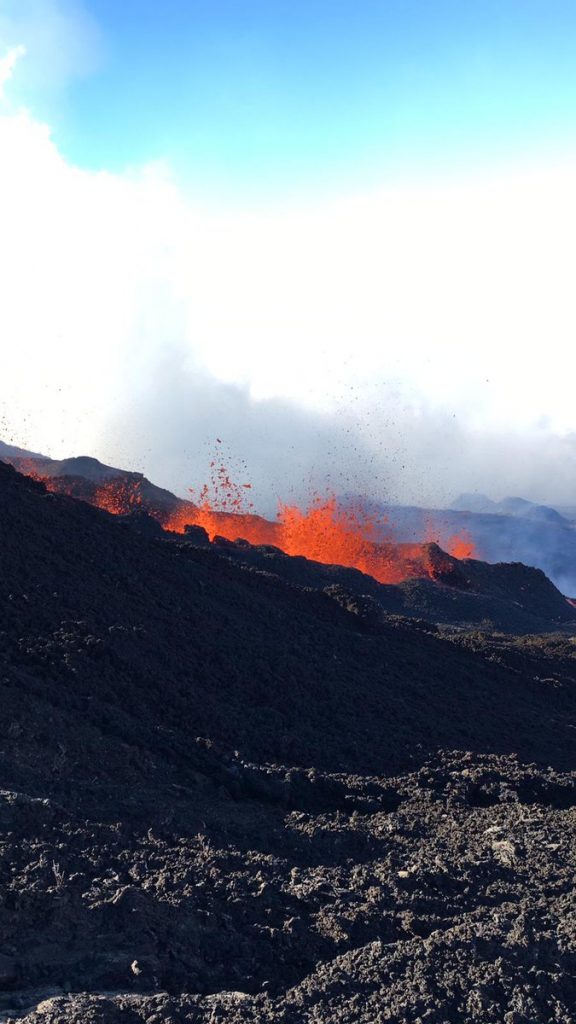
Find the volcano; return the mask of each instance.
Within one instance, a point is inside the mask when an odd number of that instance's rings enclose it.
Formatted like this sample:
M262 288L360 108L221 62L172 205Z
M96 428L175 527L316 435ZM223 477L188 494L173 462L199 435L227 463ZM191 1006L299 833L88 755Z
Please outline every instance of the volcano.
M5 458L20 471L44 483L50 491L79 498L116 515L128 515L137 510L153 518L168 532L183 533L191 526L201 527L210 537L221 536L229 540L240 538L257 545L275 545L288 554L306 556L320 562L348 565L364 571L382 583L397 583L410 578L429 577L453 571L450 562L440 566L438 556L431 560L429 550L420 543L397 543L389 526L374 521L361 510L352 506L340 507L335 497L314 497L308 510L281 504L276 522L254 514L252 502L246 499L245 490L251 485L234 483L225 465L218 461L211 462L211 484L201 490L198 503L178 498L170 492L151 484L142 474L124 471L105 465L92 458L82 457L56 461L37 456L27 457L19 453ZM448 550L461 555L472 554L474 549L465 536L454 535L447 540Z
M576 533L571 523L552 509L546 510L522 499L510 499L497 505L481 495L461 495L451 511L380 505L363 497L315 496L307 509L280 504L277 520L270 521L257 514L248 496L250 484L236 484L218 456L211 462L210 481L193 500L185 500L149 481L141 474L105 465L90 457L76 457L58 461L3 445L0 457L56 493L74 496L120 516L135 516L151 530L150 516L166 531L182 534L197 526L211 539L246 540L253 546L276 548L282 552L324 564L355 568L371 579L358 584L371 592L374 583L402 585L402 591L380 592L380 599L391 610L434 617L447 622L481 622L499 629L539 630L544 617L559 623L566 617L566 601L545 598L543 577L521 570L475 571L471 558L478 562L482 552L489 563L514 562L543 569L569 596L576 591ZM439 590L418 584L429 580L469 587L470 595L488 587L487 603L460 599L442 613ZM499 600L528 611L529 619L502 614ZM482 508L484 513L462 512L463 507ZM505 506L510 514L500 514Z
M275 548L191 532L175 535L137 510L115 515L0 464L0 683L3 724L0 763L1 905L0 1018L32 1024L64 1022L283 1022L498 1022L571 1021L576 1000L576 917L572 897L576 800L576 612L539 570L460 560L428 544L425 557L443 572L385 585L359 570L292 556ZM465 625L459 602L486 599L536 625L522 635ZM455 610L424 618L387 609L385 595L423 587Z

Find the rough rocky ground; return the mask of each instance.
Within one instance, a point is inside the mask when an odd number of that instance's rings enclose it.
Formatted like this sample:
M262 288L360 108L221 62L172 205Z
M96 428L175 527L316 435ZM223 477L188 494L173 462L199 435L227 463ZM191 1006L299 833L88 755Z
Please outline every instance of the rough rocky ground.
M192 1022L427 1022L573 1023L576 1012L576 912L574 904L576 797L576 641L571 630L521 636L457 629L378 613L373 601L296 585L213 547L205 549L147 534L77 501L56 495L0 466L0 1021L177 1024Z
M540 570L517 562L490 564L474 559L457 560L433 543L420 544L421 562L428 568L429 578L416 577L395 585L383 584L354 568L322 564L299 556L288 556L276 547L247 545L240 540L234 543L217 536L213 545L229 558L277 576L289 583L324 591L350 608L355 605L349 594L375 599L379 608L391 614L423 618L435 623L473 628L479 625L488 630L519 634L576 628L576 610ZM198 527L190 527L190 535L197 535ZM139 518L133 514L134 526Z

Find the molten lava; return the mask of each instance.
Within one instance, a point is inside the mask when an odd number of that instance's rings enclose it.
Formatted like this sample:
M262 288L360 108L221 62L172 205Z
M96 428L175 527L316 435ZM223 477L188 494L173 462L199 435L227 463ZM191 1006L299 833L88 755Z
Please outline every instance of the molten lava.
M337 564L356 568L372 576L383 583L396 583L416 573L414 562L418 557L421 545L402 545L392 542L377 542L376 538L378 524L360 510L339 507L335 497L324 499L317 497L306 512L295 506L281 506L279 512L279 546L289 555L302 555L313 560L328 564Z
M197 495L191 490L192 501L179 501L170 509L153 507L146 495L144 479L135 475L113 477L100 484L91 483L79 477L43 477L33 459L29 464L17 466L21 471L43 482L49 490L81 498L115 515L126 515L139 508L156 518L165 530L183 534L188 524L203 527L212 541L217 535L234 542L241 538L254 545L272 545L292 556L302 556L321 563L353 567L386 584L395 584L411 578L449 579L454 570L453 560L476 557L474 542L465 531L440 540L447 554L437 546L438 534L433 521L427 524L422 542L398 543L394 538L393 526L382 517L372 516L361 507L340 506L334 496L316 496L306 509L293 505L280 503L276 522L255 515L253 503L249 499L250 483L234 483L226 466L216 459L210 463L210 481Z
M385 519L372 517L361 507L340 506L334 496L316 496L307 509L280 503L276 523L264 519L249 511L238 486L231 483L224 467L218 468L212 489L204 487L200 495L201 501L192 512L188 508L179 509L163 522L164 529L183 533L187 525L197 525L204 528L212 541L216 535L232 541L242 538L255 545L274 545L290 556L302 556L321 563L351 567L370 575L382 583L395 584L410 578L427 576L435 579L448 578L452 571L452 563L428 537L428 542L400 543L394 540L393 529ZM473 557L476 551L472 540L465 532L450 536L446 544L449 554L458 559ZM430 555L433 547L436 555Z
M454 557L460 560L478 557L475 544L471 536L467 530L463 529L459 534L452 535L445 544L446 551Z
M139 508L143 508L145 504L142 494L142 480L128 481L121 478L113 478L96 488L92 501L97 506L115 515L127 514Z

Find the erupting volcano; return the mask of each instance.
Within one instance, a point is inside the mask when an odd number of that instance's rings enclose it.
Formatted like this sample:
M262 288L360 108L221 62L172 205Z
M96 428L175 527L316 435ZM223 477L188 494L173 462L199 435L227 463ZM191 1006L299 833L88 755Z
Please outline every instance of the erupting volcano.
M432 519L427 522L426 535L409 543L399 543L395 538L394 524L385 517L371 514L360 504L343 503L333 494L313 494L305 507L280 501L276 520L272 521L257 515L250 494L253 486L248 482L237 483L226 465L215 458L210 464L210 481L201 488L198 495L190 488L191 501L176 500L171 508L159 507L147 492L147 481L138 474L121 474L87 486L86 480L71 476L54 476L44 473L36 460L22 460L18 466L21 471L44 483L49 490L81 498L115 515L126 515L141 509L158 521L165 531L184 534L189 526L202 527L211 541L218 536L230 541L242 539L253 545L272 545L289 555L304 557L318 562L356 568L382 583L393 584L412 578L440 578L452 572L452 563L435 549L434 558L430 556L430 545L440 541ZM474 543L465 531L442 538L442 548L457 560L477 557Z
M340 505L334 495L315 495L307 508L280 503L276 522L271 522L248 513L237 512L230 514L217 509L211 501L205 500L184 524L182 515L174 516L163 525L167 529L182 533L187 524L203 526L210 538L221 536L229 540L243 539L254 545L274 545L290 556L302 556L317 562L353 567L373 577L381 583L398 583L412 577L435 576L437 570L426 557L426 541L399 544L393 540L393 528L388 522L372 520L362 509ZM464 537L455 536L447 543L448 552L458 558L473 557L473 544ZM385 530L389 537L383 541L376 538Z
M256 516L249 486L217 460L208 486L186 503L142 478L84 457L60 462L37 458L25 477L0 459L0 698L5 724L0 752L1 917L0 1018L29 1024L105 1022L281 1024L313 1018L338 1024L459 1020L465 1023L549 1021L570 1024L575 1001L573 816L576 799L576 674L574 654L576 611L540 570L517 563L460 562L433 543L395 544L392 523L334 495L281 506L275 523ZM499 993L499 1007L488 1018L478 992ZM254 544L224 540L223 534L274 543ZM526 1013L516 1014L519 991L526 991ZM434 530L425 510L421 537ZM473 1013L461 1012L471 986ZM525 971L533 947L536 974Z

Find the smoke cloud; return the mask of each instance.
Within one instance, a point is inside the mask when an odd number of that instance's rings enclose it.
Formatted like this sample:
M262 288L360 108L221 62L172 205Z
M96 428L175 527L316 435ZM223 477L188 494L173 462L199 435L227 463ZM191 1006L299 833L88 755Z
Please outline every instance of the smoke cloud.
M261 511L271 513L278 496L287 499L311 487L367 493L376 498L441 506L461 491L483 491L496 498L512 492L540 502L576 504L576 433L571 366L576 317L572 295L571 250L576 224L572 165L506 173L492 180L389 186L376 193L317 204L246 209L199 205L160 163L119 174L77 168L61 154L48 126L13 99L0 108L0 284L2 288L0 406L5 438L57 458L84 452L138 470L180 493L203 482L215 437L223 439L233 460L244 461ZM29 36L0 33L9 45L29 45ZM15 62L13 50L3 64L6 89Z
M199 488L208 478L210 461L216 456L227 462L234 475L253 484L251 496L261 514L274 515L278 499L304 501L316 492L365 495L378 501L444 508L461 492L484 493L496 499L515 493L537 503L576 505L574 480L576 475L576 434L560 437L540 430L511 432L475 430L449 413L432 410L413 398L411 402L401 387L372 389L374 394L343 397L337 411L309 410L284 399L255 399L244 386L224 383L190 363L182 352L174 351L157 364L132 405L125 404L100 437L99 452L103 458L141 471L185 497L187 487Z

